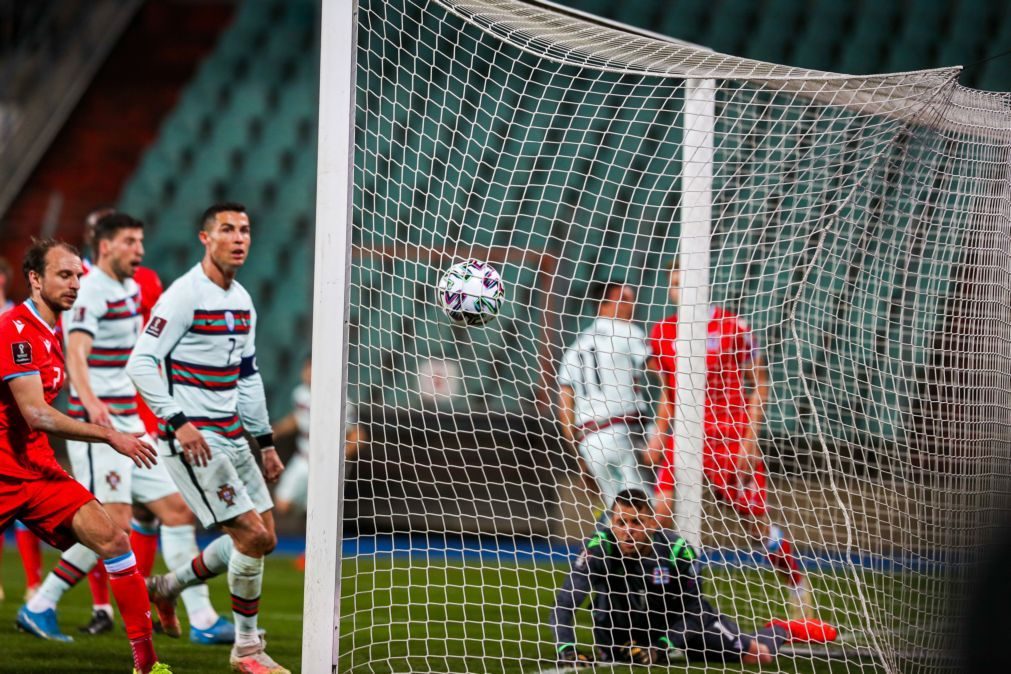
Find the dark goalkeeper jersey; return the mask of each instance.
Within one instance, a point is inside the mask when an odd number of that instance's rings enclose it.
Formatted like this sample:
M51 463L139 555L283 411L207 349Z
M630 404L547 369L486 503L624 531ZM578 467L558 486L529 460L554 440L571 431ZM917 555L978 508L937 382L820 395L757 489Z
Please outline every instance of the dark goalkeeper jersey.
M612 623L618 614L633 624L648 623L648 631L661 634L674 630L683 630L686 622L701 620L703 615L712 614L712 609L702 596L702 582L695 568L696 553L684 538L673 532L663 531L655 533L650 556L627 557L622 554L610 529L598 533L588 541L584 549L574 562L569 576L558 593L550 622L557 644L575 643L574 624L576 610L591 594L594 623L598 625Z

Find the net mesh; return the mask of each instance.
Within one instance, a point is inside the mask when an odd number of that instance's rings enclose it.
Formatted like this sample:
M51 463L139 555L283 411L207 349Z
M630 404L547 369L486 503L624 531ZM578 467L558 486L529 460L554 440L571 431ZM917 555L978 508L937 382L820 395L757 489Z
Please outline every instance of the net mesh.
M797 609L792 584L776 572L774 524L790 544L808 592L808 611L839 629L833 645L787 648L777 667L807 671L946 670L953 628L935 610L942 602L958 613L981 538L998 524L1009 465L1009 196L1010 98L960 88L957 68L856 78L749 61L617 27L550 7L507 0L364 0L360 2L348 390L368 441L348 473L341 595L340 671L538 671L555 667L559 637L550 621L563 584L615 485L654 489L659 466L646 465L667 378L650 375L652 327L675 311L667 268L681 242L686 77L715 81L709 293L717 314L708 325L708 405L717 408L713 367L740 369L743 400L761 402L756 431L762 461L705 476L699 568L706 597L747 634ZM448 266L470 257L489 262L501 273L508 293L501 314L485 328L456 328L442 312L434 289ZM622 282L636 292L630 321L598 320L594 291L607 282ZM752 470L767 471L768 514L727 504L751 487ZM588 606L575 611L576 643L587 654L602 645ZM706 423L706 457L738 456L742 442L715 442L726 421ZM640 416L593 433L593 425L633 413ZM572 392L573 420L560 409L565 390ZM723 411L743 407L727 394ZM634 400L617 392L634 381ZM595 356L596 380L582 366ZM566 353L581 365L566 374Z

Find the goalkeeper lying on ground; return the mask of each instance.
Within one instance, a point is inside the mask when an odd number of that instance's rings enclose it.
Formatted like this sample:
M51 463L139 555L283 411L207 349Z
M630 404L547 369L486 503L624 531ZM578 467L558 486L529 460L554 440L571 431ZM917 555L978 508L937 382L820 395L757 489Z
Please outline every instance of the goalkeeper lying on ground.
M642 664L663 663L673 649L683 651L690 660L741 662L745 664L769 663L789 634L784 627L768 627L755 634L744 634L733 620L719 613L701 594L701 578L695 569L695 551L677 534L659 529L647 493L629 488L618 494L611 509L610 528L594 535L574 563L570 574L557 596L550 623L558 646L559 661L573 663L591 662L592 658L576 650L573 625L576 610L592 592L593 632L599 659L606 662L622 661Z

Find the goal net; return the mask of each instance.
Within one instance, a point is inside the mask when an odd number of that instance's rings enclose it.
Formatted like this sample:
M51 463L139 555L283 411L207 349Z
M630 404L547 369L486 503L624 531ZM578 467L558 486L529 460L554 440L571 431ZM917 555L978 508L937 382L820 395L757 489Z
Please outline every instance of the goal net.
M710 603L748 634L802 609L838 629L835 641L785 644L776 668L794 671L945 671L957 626L938 607L959 613L981 541L1000 521L1009 462L1011 263L1008 98L959 87L957 68L857 78L745 60L538 3L515 0L363 0L359 1L346 396L355 406L363 440L345 468L337 660L341 672L534 672L559 667L556 602L588 539L602 533L612 556L621 556L606 504L620 488L641 487L671 511L671 541L683 536ZM443 314L435 288L448 266L474 257L499 270L507 292L499 316L484 327L457 327ZM605 647L589 603L574 610L574 644L586 655ZM695 642L672 634L675 666ZM708 653L710 671L740 670ZM670 265L677 259L677 292L672 292Z

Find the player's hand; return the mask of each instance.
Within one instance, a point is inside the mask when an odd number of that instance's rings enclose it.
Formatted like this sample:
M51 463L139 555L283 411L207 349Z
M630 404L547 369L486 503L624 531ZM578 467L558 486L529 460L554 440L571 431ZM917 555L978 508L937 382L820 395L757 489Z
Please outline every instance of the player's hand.
M113 428L108 408L102 401L97 399L91 404L82 402L89 420L92 423L107 428Z
M261 451L262 469L265 481L269 484L277 482L284 470L284 465L279 456L275 448L272 447Z
M206 441L201 433L191 422L187 422L175 431L175 438L182 450L184 460L192 466L206 467L211 459L211 451Z
M133 435L119 432L113 431L106 442L117 452L132 459L139 468L150 468L157 464L157 456L154 448L145 441Z
M594 661L593 657L578 651L573 644L566 644L558 653L558 661L560 665L567 665L575 667L591 667Z
M667 445L667 437L658 433L653 433L650 437L643 455L644 460L647 465L657 465L661 463L663 459L664 451Z

